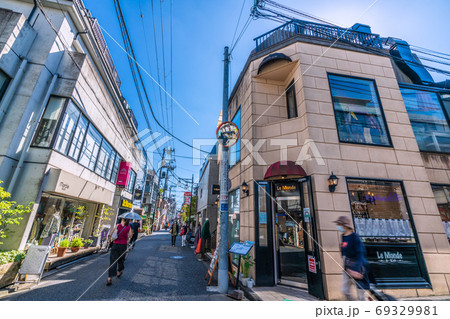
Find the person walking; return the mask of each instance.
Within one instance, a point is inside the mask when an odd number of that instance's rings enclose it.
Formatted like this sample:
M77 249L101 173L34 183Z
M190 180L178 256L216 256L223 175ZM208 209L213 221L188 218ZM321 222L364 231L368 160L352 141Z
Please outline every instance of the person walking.
M345 216L340 216L335 222L339 231L342 235L341 250L344 268L341 290L347 300L354 300L354 299L350 292L351 287L354 283L357 289L357 298L361 301L365 300L365 290L369 289L370 285L368 277L368 262L366 257L365 248L358 234L353 231L352 223L349 217Z
M182 237L182 247L185 247L186 245L187 228L187 226L188 225L184 224L181 229L180 234Z
M131 239L130 240L130 248L133 249L134 249L135 243L137 241L140 225L139 221L138 220L134 220L132 224L130 225L133 232L133 235Z
M117 231L117 238L111 242L112 244L110 256L110 267L108 271L108 277L106 285L111 285L112 281L112 277L117 276L119 279L122 274L124 269L125 254L127 250L128 246L129 239L133 236L133 232L129 224L129 220L122 219L120 224L116 225L115 227L109 236L109 241L113 240L112 239L112 235L116 229Z
M206 249L209 249L210 247L210 241L211 237L210 228L210 223L208 219L206 219L201 229L201 256L202 260L205 260L205 255Z
M175 246L176 241L176 237L178 234L179 230L178 225L176 221L173 221L172 225L171 226L169 231L171 235L171 240L172 246Z

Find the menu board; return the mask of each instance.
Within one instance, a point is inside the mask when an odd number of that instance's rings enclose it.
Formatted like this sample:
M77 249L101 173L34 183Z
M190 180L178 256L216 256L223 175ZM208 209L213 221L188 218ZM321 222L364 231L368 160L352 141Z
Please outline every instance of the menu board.
M234 253L240 255L247 255L250 251L254 244L254 242L252 241L245 241L244 243L236 242L232 245L229 251L230 253Z

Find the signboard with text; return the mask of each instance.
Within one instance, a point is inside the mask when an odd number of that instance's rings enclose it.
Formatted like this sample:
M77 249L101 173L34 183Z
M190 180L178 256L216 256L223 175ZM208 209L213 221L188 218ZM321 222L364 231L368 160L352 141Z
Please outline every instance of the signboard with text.
M184 204L186 205L190 205L191 199L191 192L184 192Z
M317 273L316 262L315 257L310 255L308 255L308 267L309 271L313 273Z
M129 162L122 161L120 164L117 180L116 185L120 187L126 187L128 184L130 175L131 167L131 163Z
M212 195L219 195L220 193L220 185L212 185L212 192L211 190Z
M125 209L132 209L133 205L131 201L123 197L120 197L119 207Z
M239 255L243 255L243 256L247 255L250 251L254 244L254 242L252 241L246 241L243 243L237 242L233 243L229 251L230 253L234 253Z

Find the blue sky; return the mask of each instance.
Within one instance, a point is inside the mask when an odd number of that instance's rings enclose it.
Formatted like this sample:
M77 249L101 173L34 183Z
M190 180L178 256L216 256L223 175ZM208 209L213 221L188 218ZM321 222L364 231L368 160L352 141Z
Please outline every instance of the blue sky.
M214 138L218 117L222 106L223 48L231 43L243 2L239 0L220 1L216 0L173 0L173 26L172 73L170 65L170 0L153 0L155 17L161 86L164 86L160 10L162 2L166 71L166 89L170 92L171 74L173 83L173 96L199 124L198 125L173 102L173 133L190 144L194 138ZM391 36L401 38L414 45L450 54L450 41L448 41L448 15L450 11L450 1L442 0L427 1L413 0L380 1L369 0L332 0L308 1L278 0L282 4L314 15L344 27L350 26L357 22L370 25L373 33L379 34L383 37ZM121 5L138 61L157 81L158 76L155 50L151 0L122 0ZM231 83L230 92L251 51L255 46L253 39L279 25L272 21L259 19L252 22L233 52L231 64ZM105 37L122 81L122 91L135 113L139 123L139 131L146 127L139 104L125 53L105 33ZM122 45L123 43L114 8L113 1L84 0L86 6L104 29ZM158 86L144 73L144 79L156 115L161 122L168 123L167 114L171 113L169 103L168 110L162 113ZM189 179L193 173L197 181L200 166L194 166L191 159L177 158L177 175ZM185 156L192 156L192 150L174 140L176 155ZM243 11L238 33L249 16L253 0L246 0ZM178 187L177 197L181 202L183 190ZM152 128L162 133L153 120L151 120Z

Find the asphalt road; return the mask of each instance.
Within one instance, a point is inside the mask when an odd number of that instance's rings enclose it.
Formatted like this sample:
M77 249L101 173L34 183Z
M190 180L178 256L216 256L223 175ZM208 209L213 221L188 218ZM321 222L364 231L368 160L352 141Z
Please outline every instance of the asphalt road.
M102 301L119 300L129 301L134 300L146 301L151 300L173 300L177 301L192 300L233 300L225 296L214 292L207 291L207 283L204 279L208 266L207 262L200 262L196 260L193 250L188 247L181 247L181 238L178 236L176 248L171 246L169 232L162 231L139 239L134 248L129 254L125 262L125 269L121 278L113 278L112 286L106 286L107 272L109 265L109 253L95 255L45 277L39 285L30 290L21 291L5 297L0 300L21 301L53 301L98 300Z

